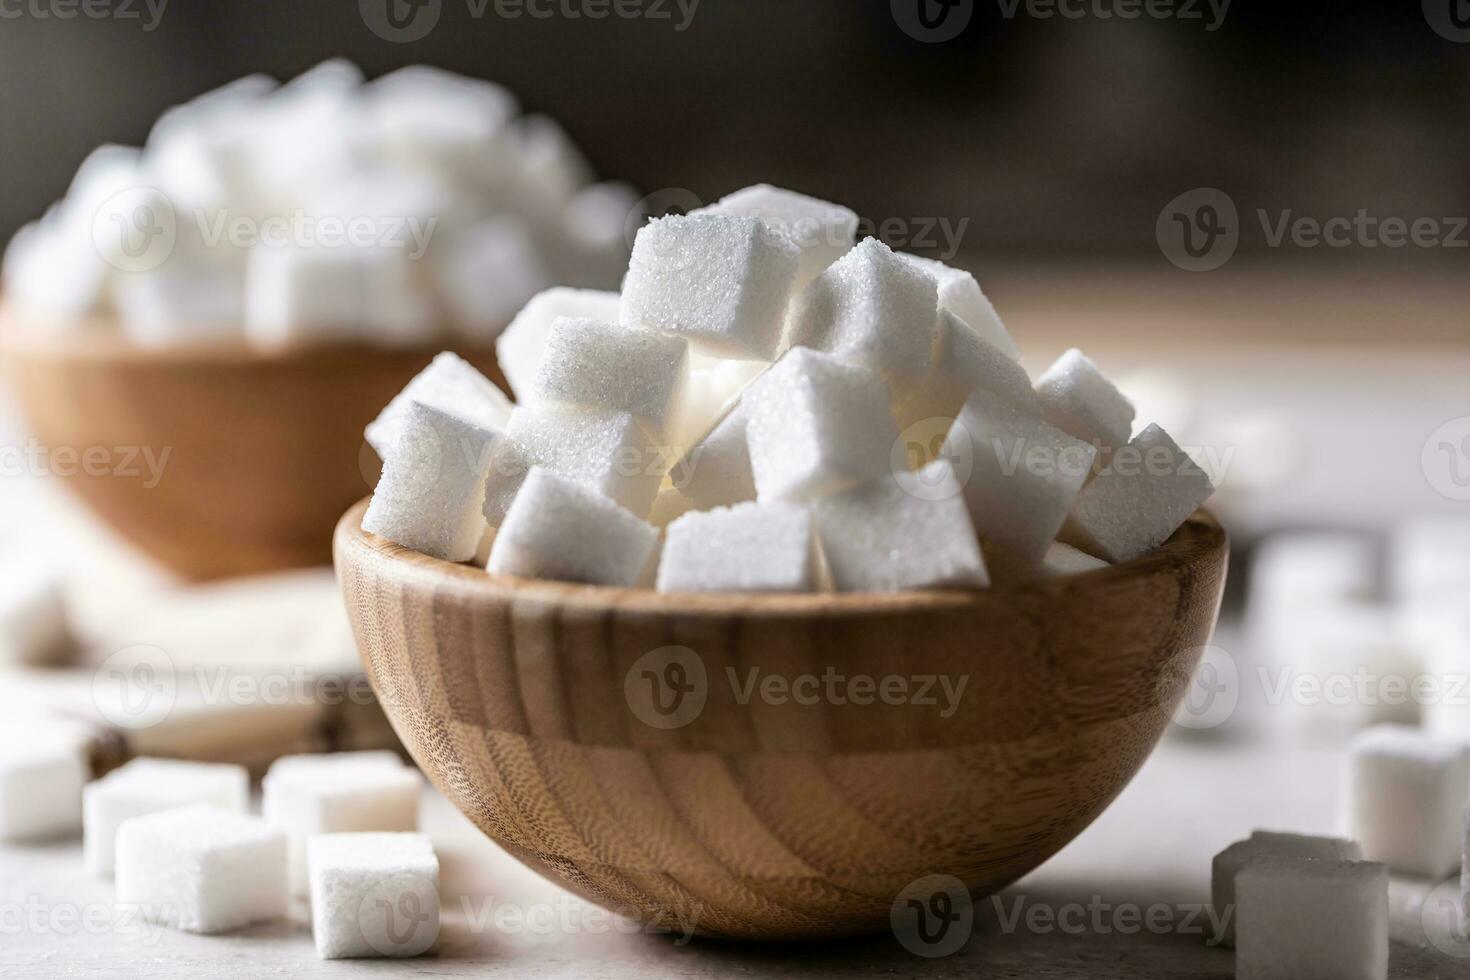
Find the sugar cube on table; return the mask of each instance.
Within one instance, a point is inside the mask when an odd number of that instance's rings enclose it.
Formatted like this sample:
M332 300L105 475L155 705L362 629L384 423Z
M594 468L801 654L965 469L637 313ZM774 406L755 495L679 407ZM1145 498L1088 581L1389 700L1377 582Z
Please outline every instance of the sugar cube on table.
M1020 352L991 303L972 274L937 261L919 256L900 253L901 257L935 278L938 284L938 300L940 309L958 316L977 336L1012 360L1019 360Z
M812 504L826 562L836 589L845 592L873 592L942 587L983 587L989 584L987 569L951 462L939 459L917 471L886 474L844 492L819 499Z
M306 894L307 883L306 842L314 834L353 832L416 832L423 778L417 770L402 763L397 757L384 753L344 753L285 757L272 764L263 781L262 814L267 823L282 830L288 838L289 881L292 894Z
M475 343L488 343L496 339L526 302L550 285L552 279L524 223L513 217L502 216L478 222L438 241L430 264L436 293L460 336Z
M217 934L288 916L286 837L263 820L201 804L135 817L122 823L117 832L116 899L120 905L136 906L143 919L194 933Z
M488 563L489 573L627 587L635 586L658 540L658 530L607 498L540 466L532 466L497 532Z
M195 804L206 804L227 812L245 813L249 804L249 774L243 766L147 758L132 760L83 789L84 863L90 874L113 875L115 848L119 825L132 818Z
M64 578L59 570L48 567L31 552L0 557L0 665L23 666L57 665L63 662L73 653L74 647L69 621Z
M82 788L90 776L90 769L84 748L79 741L53 738L36 738L32 732L25 733L28 740L22 740L20 732L6 732L7 742L0 746L0 841L9 842L49 840L70 837L82 828Z
M1242 869L1253 863L1292 862L1307 860L1342 861L1360 861L1363 857L1361 845L1346 839L1257 831L1249 839L1235 842L1215 856L1212 862L1212 881L1211 890L1212 912L1211 922L1222 929L1222 935L1210 937L1211 941L1228 948L1235 945L1237 912L1236 899L1236 877Z
M787 348L808 347L872 368L888 382L894 400L901 403L925 381L931 367L938 327L937 280L878 241L868 237L803 289L792 302L785 339Z
M1043 560L1090 471L1096 449L1056 429L1037 416L1020 410L999 396L979 388L968 399L947 436L944 453L954 460L968 511L982 543L992 574L1006 578L1028 577L1041 570Z
M402 546L454 563L472 559L487 527L483 509L486 481L501 434L458 416L412 401L402 428L385 461L383 471L361 525L363 529Z
M1396 871L1438 879L1460 864L1462 837L1462 822L1470 796L1470 746L1457 740L1440 738L1415 728L1385 725L1362 731L1350 745L1345 823L1351 836L1361 844L1366 859L1383 862Z
M1063 576L1083 573L1108 567L1108 562L1090 555L1062 542L1054 541L1049 546L1043 558L1043 573L1048 576Z
M1023 367L1008 355L981 337L952 312L941 310L933 368L927 381L897 408L899 426L904 429L928 419L942 419L952 422L971 393L979 387L1001 397L1023 411L1040 416L1040 401Z
M628 327L644 326L684 337L697 351L735 359L774 361L780 348L785 315L800 261L800 248L786 236L757 218L707 212L654 219L638 231L623 288L620 322Z
M760 500L804 501L841 490L888 471L890 454L898 433L891 413L888 389L877 375L862 367L807 348L793 348L742 397L743 411L748 413L747 439L754 481Z
M314 942L320 958L414 957L430 950L440 929L439 863L429 838L417 833L332 833L313 836L306 844Z
M1388 868L1381 863L1325 860L1252 862L1239 871L1235 880L1237 907L1236 977L1240 980L1386 980L1389 955Z
M366 428L365 437L383 460L387 458L405 421L412 403L417 402L439 411L456 415L485 429L503 431L509 422L513 406L497 386L469 363L454 353L446 351L439 354L400 392Z
M534 404L625 411L637 418L655 438L668 439L684 404L689 377L688 344L681 338L640 328L587 319L562 318L553 323L533 391Z
M726 196L700 213L730 214L761 219L796 243L801 250L795 285L798 290L809 283L854 247L859 218L857 214L844 206L766 184L758 184Z
M1076 438L1105 450L1114 449L1128 443L1135 414L1134 407L1098 369L1095 363L1076 348L1067 351L1036 380L1035 388L1041 402L1043 416L1049 424Z
M1215 490L1209 478L1161 427L1151 424L1124 447L1114 452L1108 466L1081 491L1072 507L1062 539L1090 553L1116 563L1132 559L1154 549L1168 539Z
M519 403L527 404L533 395L533 388L553 322L561 318L588 319L614 322L618 320L621 297L619 293L556 287L537 294L523 307L496 341L496 350L499 363Z
M817 540L811 513L804 507L778 502L752 503L686 514L669 525L657 579L659 592L811 592L818 587Z

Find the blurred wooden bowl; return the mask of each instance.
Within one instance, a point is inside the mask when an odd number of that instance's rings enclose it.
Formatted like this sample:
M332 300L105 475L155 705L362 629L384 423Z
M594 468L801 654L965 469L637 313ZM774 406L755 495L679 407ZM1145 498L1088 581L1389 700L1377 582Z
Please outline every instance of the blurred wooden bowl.
M905 889L933 874L955 877L976 896L993 893L1042 863L1085 828L1126 785L1161 737L1212 634L1227 569L1226 533L1201 511L1155 553L1094 573L1000 590L879 595L683 596L512 579L425 557L361 531L361 503L337 525L335 562L368 674L399 736L434 783L498 845L587 899L655 925L733 939L805 939L882 931ZM955 699L924 678L947 679ZM770 677L797 682L782 695Z
M440 349L391 350L361 346L315 347L265 352L234 343L145 350L118 338L113 331L85 328L60 334L38 330L16 311L0 309L0 363L7 383L57 478L123 537L187 579L202 580L329 563L332 529L343 510L372 489L379 461L363 439L363 428ZM460 353L506 389L491 349ZM161 480L150 486L144 450L163 463Z

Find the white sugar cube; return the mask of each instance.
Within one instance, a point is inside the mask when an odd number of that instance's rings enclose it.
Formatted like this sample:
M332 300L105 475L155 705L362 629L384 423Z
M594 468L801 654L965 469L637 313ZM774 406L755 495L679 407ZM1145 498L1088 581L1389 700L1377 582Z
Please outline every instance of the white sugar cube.
M799 264L800 250L796 244L758 219L725 214L702 213L656 218L638 230L623 291L620 321L627 326L641 325L685 337L696 350L737 359L774 361L780 347L784 318Z
M954 420L971 393L978 388L986 389L1031 415L1041 415L1041 404L1023 367L1010 356L983 339L957 316L949 311L941 311L933 369L927 381L897 408L900 427L906 428L929 419Z
M423 779L418 770L404 765L397 757L382 753L345 753L338 754L285 757L273 764L263 780L262 815L267 822L288 835L289 881L292 894L306 894L307 886L306 841L314 834L357 832L416 832Z
M553 323L533 389L533 404L621 411L634 415L655 438L668 439L684 406L689 378L688 345L683 339L649 330L589 319L560 318Z
M754 482L761 500L803 501L839 491L888 471L890 454L897 435L886 386L876 375L866 369L806 348L793 348L741 399L749 418L747 434Z
M808 592L817 589L817 545L811 513L803 507L782 503L746 503L734 507L687 514L669 525L656 583L659 592Z
M938 286L938 300L940 309L958 316L978 337L1013 360L1019 360L1020 355L1015 343L989 300L972 274L931 259L901 253L903 258L936 279Z
M616 322L621 299L619 293L558 287L543 291L530 300L495 342L499 363L519 403L526 404L530 398L553 322L562 317Z
M377 534L397 544L447 561L462 562L473 557L486 528L483 506L486 482L500 434L455 415L412 401L397 438L384 463L383 472L362 522L363 530Z
M1223 928L1223 935L1210 937L1211 941L1228 948L1235 945L1237 909L1236 904L1236 876L1249 864L1311 860L1338 861L1359 861L1363 858L1361 845L1346 839L1257 831L1247 840L1235 842L1215 856L1212 862L1212 881L1211 890L1212 912L1211 921Z
M249 775L243 766L142 758L132 761L87 785L83 792L84 862L88 872L104 876L113 874L116 839L119 825L132 818L194 804L206 804L229 812L244 813L249 805Z
M1053 426L1075 437L1104 449L1116 448L1128 443L1135 414L1134 407L1098 369L1095 363L1076 348L1067 351L1037 379L1035 387L1040 399L1044 418Z
M1149 425L1131 442L1114 452L1106 468L1082 490L1072 508L1063 539L1094 555L1116 562L1126 561L1150 551L1168 539L1215 491L1210 479L1161 427Z
M1235 976L1241 980L1386 980L1389 955L1388 869L1381 863L1319 860L1252 863L1236 875L1238 932Z
M0 842L49 840L70 837L82 828L82 791L90 773L84 746L77 741L50 737L36 738L29 732L24 733L35 740L22 740L22 732L5 732L8 743L0 747Z
M324 959L418 956L432 948L440 929L439 863L428 837L413 833L336 833L313 836L307 843L313 935L318 955Z
M800 292L792 302L785 342L788 347L802 346L829 353L875 370L888 382L894 398L900 403L924 382L930 370L939 323L936 279L904 260L877 239L867 238Z
M801 250L794 288L804 287L854 247L859 218L855 212L843 206L766 184L758 184L730 194L702 212L743 216L760 219L795 242Z
M9 302L26 311L56 318L49 326L68 328L76 326L75 318L97 313L102 309L113 271L98 252L86 230L68 227L53 208L44 219L23 226L6 246L3 264L3 286Z
M374 80L364 91L359 121L361 141L375 154L401 165L423 168L451 179L470 180L497 154L499 136L518 111L517 99L505 88L494 83L468 78L425 65L404 67Z
M628 587L636 585L659 536L657 530L602 495L538 466L532 467L496 535L487 567L490 573Z
M1365 533L1312 532L1277 533L1266 538L1254 552L1248 578L1249 593L1246 605L1246 623L1252 645L1262 652L1268 661L1280 664L1292 663L1297 649L1297 638L1304 610L1317 606L1369 599L1376 591L1378 576L1378 550L1373 537Z
M0 666L36 666L61 664L70 657L75 646L69 623L65 579L59 570L47 566L32 553L19 553L0 558Z
M817 500L812 506L819 530L824 555L836 589L846 592L873 592L942 587L985 587L990 579L950 461L938 460L917 471L887 474L847 491Z
M743 398L730 406L706 436L688 451L671 469L669 475L671 482L695 510L710 510L716 507L733 505L756 499L756 490L747 437L749 415Z
M439 354L394 397L373 422L365 428L365 437L383 460L388 457L413 403L417 402L439 411L456 415L486 429L503 431L509 422L512 406L500 389L473 366L454 353L446 351Z
M1438 738L1418 729L1387 725L1363 731L1351 744L1348 768L1348 788L1345 799L1348 834L1362 844L1364 856L1401 872L1439 878L1460 864L1461 823L1470 795L1470 748L1460 741Z
M947 438L943 454L954 460L967 506L993 574L1009 578L1035 575L1090 471L1096 449L1048 425L1043 419L1018 409L995 394L980 388L968 398Z
M128 819L117 832L116 899L120 905L135 906L144 919L193 933L216 934L288 916L285 834L259 819L205 805L195 805Z
M529 300L551 284L551 278L527 229L516 218L503 216L475 223L438 243L430 265L436 292L461 337L480 344L494 341Z
M243 285L236 269L185 265L174 267L119 278L112 292L112 299L123 335L140 347L157 348L193 342L235 340L243 331Z
M1043 558L1042 567L1044 575L1056 577L1083 573L1108 567L1108 562L1094 557L1062 542L1054 541L1049 546Z
M631 413L593 409L561 409L539 406L516 408L512 415L504 440L493 456L487 481L483 513L490 525L499 527L532 466L539 466L608 498L638 517L648 515L672 453L664 453Z
M747 387L770 367L765 362L716 359L691 353L689 382L680 421L671 435L671 443L682 451L687 451L709 434Z
M1421 707L1414 695L1414 680L1425 672L1420 651L1404 634L1396 609L1367 602L1323 600L1304 602L1288 614L1285 610L1276 631L1283 677L1310 680L1315 686L1309 696L1287 699L1288 719L1299 724L1340 731L1380 723L1419 724ZM1451 710L1464 715L1467 711L1463 701ZM1442 698L1421 699L1438 703Z

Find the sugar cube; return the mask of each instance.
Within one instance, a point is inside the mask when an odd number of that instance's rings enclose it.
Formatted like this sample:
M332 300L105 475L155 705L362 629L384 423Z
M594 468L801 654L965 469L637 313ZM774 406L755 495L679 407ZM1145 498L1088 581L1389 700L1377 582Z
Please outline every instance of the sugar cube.
M1134 407L1098 369L1095 363L1079 350L1074 348L1067 351L1037 379L1035 387L1041 402L1043 415L1048 423L1066 433L1105 450L1120 447L1128 442L1135 414Z
M619 293L557 287L540 292L526 304L495 342L499 363L519 403L526 404L532 396L533 388L553 322L561 318L591 319L601 321L617 321L621 299Z
M413 833L333 833L314 836L307 843L313 938L320 958L415 957L429 950L439 934L439 863L428 837Z
M116 900L120 905L135 906L144 919L194 933L215 934L286 917L289 910L286 874L286 842L284 834L260 819L199 804L124 820L117 833Z
M1108 562L1094 557L1062 542L1054 541L1049 546L1043 558L1043 574L1054 577L1079 574L1108 567Z
M496 339L526 302L550 285L552 279L528 230L518 218L500 216L475 223L440 242L430 263L436 292L459 334L468 341L486 344Z
M1022 411L1035 415L1041 415L1041 404L1025 371L1017 361L982 338L951 311L940 311L933 369L927 381L897 408L899 426L904 429L931 418L953 421L970 394L978 388L983 388L1001 397Z
M1158 425L1149 425L1131 442L1114 452L1108 466L1080 492L1072 508L1063 539L1087 552L1114 562L1126 561L1150 551L1168 539L1215 490L1208 477L1192 459Z
M672 435L671 443L682 452L690 449L709 433L724 416L733 402L770 366L764 362L717 359L691 353L689 382L681 418Z
M74 319L99 312L104 304L112 270L98 252L86 230L68 227L54 207L42 220L25 225L16 233L5 249L3 265L3 286L9 302L28 312L57 318L47 326L75 326Z
M628 587L635 586L658 539L657 530L607 498L542 467L532 466L495 537L488 565L490 573Z
M819 499L812 505L826 561L837 590L847 592L871 592L944 587L984 587L990 583L986 568L951 462L942 458L917 471L884 475L842 493Z
M681 338L640 328L587 319L560 318L553 323L533 390L533 403L630 412L657 438L667 439L684 404L689 372L687 343Z
M199 763L140 757L87 785L83 791L84 863L90 873L105 876L113 874L116 839L120 824L132 818L195 804L207 804L224 811L244 813L249 805L249 776L244 767L235 765Z
M439 411L456 415L488 430L503 431L509 422L512 406L504 394L484 375L456 354L447 351L439 354L400 392L366 428L365 437L383 460L387 458L405 421L412 403L417 402Z
M60 571L49 567L30 552L0 557L0 665L25 666L55 665L64 662L73 651L74 645L69 622L64 579Z
M749 415L744 398L728 406L709 433L674 464L669 474L673 487L679 491L695 510L710 510L716 507L732 505L756 499L756 491L747 438Z
M1236 946L1236 977L1240 980L1386 980L1389 954L1388 870L1382 863L1317 860L1313 861L1268 861L1246 865L1236 876L1238 935Z
M807 592L817 589L817 545L811 512L795 504L777 503L752 503L687 514L669 525L657 580L659 592Z
M904 259L935 278L938 284L938 301L940 310L954 314L982 340L1014 361L1019 360L1020 354L1012 338L989 300L972 274L937 261L919 256L900 253Z
M1376 592L1378 577L1378 548L1369 534L1314 531L1279 533L1268 536L1255 550L1250 567L1246 608L1246 623L1252 645L1271 661L1282 665L1294 659L1301 613L1309 607L1368 599Z
M132 343L144 348L159 348L187 343L235 340L241 334L243 319L243 288L236 270L228 267L211 268L201 264L176 264L171 260L169 264L146 275L130 275L119 278L112 290L112 301L123 335Z
M954 460L969 512L993 573L1009 578L1026 577L1036 573L1088 474L1096 451L1093 447L1050 426L1039 417L1023 411L985 389L978 389L968 398L946 440L944 454Z
M902 402L925 381L931 367L938 327L937 285L934 278L901 258L881 242L868 237L806 287L792 302L785 342L788 347L810 347L871 368L887 381L896 400Z
M624 326L644 326L685 337L696 350L736 359L774 361L781 343L784 318L800 261L800 250L794 242L759 219L728 214L700 213L654 219L638 231L624 284L620 318Z
M1362 848L1357 842L1336 838L1257 831L1249 839L1235 842L1215 856L1212 862L1212 922L1222 928L1222 934L1210 939L1227 948L1235 945L1237 909L1236 904L1236 876L1244 867L1257 862L1291 862L1307 860L1342 861L1362 861Z
M384 464L382 474L362 523L362 529L405 547L448 561L461 562L472 558L487 527L483 509L486 481L500 435L475 423L417 402L411 402L402 429Z
M1458 865L1461 857L1461 822L1470 798L1470 747L1459 741L1439 738L1415 728L1385 725L1363 731L1351 744L1348 765L1347 824L1350 835L1361 843L1366 858L1383 862L1396 871L1439 878Z
M0 841L9 842L59 839L73 835L82 828L82 787L89 777L89 766L83 746L75 741L51 738L21 741L19 732L7 732L7 741L0 749Z
M266 822L287 834L291 893L306 894L308 884L306 852L307 839L315 834L351 832L411 832L417 830L419 801L423 783L420 773L386 753L347 753L286 757L273 764L263 780L262 814Z
M1395 609L1370 602L1326 599L1301 603L1289 618L1284 614L1276 629L1280 665L1293 678L1309 678L1322 689L1312 696L1287 700L1290 721L1313 727L1340 730L1390 722L1419 724L1420 705L1413 695L1412 681L1423 673L1420 650L1405 637ZM1462 702L1455 710L1463 713L1467 710Z
M766 184L758 184L730 194L702 212L743 216L760 219L795 242L800 248L800 259L794 285L798 289L804 287L849 251L855 245L855 234L859 221L857 213L843 206Z
M747 435L754 482L761 500L803 501L838 491L888 471L890 453L897 434L886 386L874 373L829 355L804 348L793 348L741 400L749 417Z

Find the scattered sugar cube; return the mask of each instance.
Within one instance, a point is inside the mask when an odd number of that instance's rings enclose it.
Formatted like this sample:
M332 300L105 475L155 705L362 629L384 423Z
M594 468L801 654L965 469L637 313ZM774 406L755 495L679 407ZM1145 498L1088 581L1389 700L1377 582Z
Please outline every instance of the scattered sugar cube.
M752 503L687 514L669 525L657 579L659 592L810 592L817 588L817 544L811 513L801 506L779 503Z
M859 219L857 213L843 206L766 184L758 184L730 194L702 212L743 216L760 219L795 242L801 250L794 286L800 290L853 248Z
M483 511L485 487L500 434L458 416L412 401L401 430L385 462L381 477L362 522L362 528L402 546L448 561L461 562L472 558L487 526Z
M553 323L534 389L534 403L630 412L657 438L668 438L684 404L689 372L687 342L677 337L596 320L563 318Z
M1049 424L1074 437L1104 449L1114 449L1128 443L1135 414L1134 407L1098 369L1095 363L1076 348L1067 351L1037 379L1035 387L1041 402L1043 416Z
M431 266L436 292L461 337L475 343L488 343L496 339L526 303L551 284L551 277L525 225L516 218L503 216L481 221L447 238L435 252Z
M978 388L983 388L1001 397L1022 411L1035 415L1041 415L1040 401L1023 367L1007 354L983 339L956 315L946 310L940 312L938 334L931 377L897 408L900 427L904 429L930 418L954 420L971 393Z
M116 899L120 905L135 906L144 919L194 933L217 934L288 916L286 836L260 819L199 804L124 820L117 832Z
M526 304L496 341L498 361L519 403L526 404L533 395L533 388L553 322L561 318L588 319L617 322L621 298L619 293L557 287L540 292Z
M903 259L878 240L868 237L799 293L792 304L785 342L788 347L808 347L872 368L888 382L895 400L902 402L925 381L931 367L938 327L937 285L934 278Z
M784 318L800 261L800 250L794 242L759 219L709 212L653 219L637 233L623 292L620 320L627 327L644 326L685 337L698 351L736 359L774 361L781 343Z
M1055 577L1079 574L1108 567L1109 563L1101 559L1096 558L1062 542L1054 541L1048 548L1043 558L1042 569L1045 575Z
M812 505L826 561L837 590L845 592L873 592L928 588L988 586L989 577L953 468L949 460L938 460L917 471L886 474L845 492L819 499Z
M66 661L73 654L74 644L69 621L65 579L59 570L48 567L32 552L0 557L0 665L21 666L57 665Z
M657 530L607 498L542 467L531 467L494 540L487 571L499 574L628 587L636 585L659 536Z
M419 956L431 948L439 933L439 863L429 838L417 833L332 833L313 836L307 844L313 935L318 955L324 959Z
M1236 946L1236 977L1240 980L1386 980L1389 954L1388 870L1382 863L1320 860L1312 861L1268 861L1246 865L1236 876L1238 935Z
M311 835L350 832L416 832L423 779L420 773L390 753L346 753L286 757L273 764L262 782L262 814L267 823L287 834L291 894L306 894L308 886L306 844Z
M83 793L84 863L90 873L103 876L113 875L116 840L119 826L131 818L195 804L207 804L224 811L245 813L249 803L249 776L244 766L202 763L140 757L85 786Z
M82 828L82 791L90 773L85 749L78 741L46 737L22 740L19 732L6 732L6 743L0 746L0 841L7 842L50 840L72 836Z
M400 392L366 428L365 437L382 459L386 459L391 452L412 403L417 402L442 412L456 415L488 430L503 431L509 422L512 406L500 389L473 366L455 354L447 351L441 353Z
M1041 569L1044 558L1091 469L1096 450L986 390L978 389L968 398L946 440L943 454L955 461L966 504L993 574L1009 578L1029 577Z
M1192 459L1158 425L1149 425L1127 446L1115 452L1107 468L1084 488L1073 505L1064 539L1094 555L1115 562L1127 561L1162 545L1215 490L1208 477Z
M996 311L972 274L937 261L914 255L900 253L904 259L935 278L938 284L939 309L954 314L981 339L1013 360L1018 361L1020 357L1019 351Z
M1470 795L1470 748L1460 741L1438 738L1418 729L1387 725L1363 731L1351 744L1348 769L1347 820L1350 835L1362 844L1364 856L1400 872L1439 878L1461 862L1461 823Z
M741 401L749 415L747 435L754 482L761 500L802 501L839 491L888 471L890 453L897 434L886 387L876 375L862 367L844 362L833 356L804 348L795 348L780 360Z
M1235 946L1236 922L1236 876L1247 865L1260 862L1296 862L1305 860L1342 861L1361 861L1363 856L1360 844L1346 839L1257 831L1247 840L1235 842L1215 856L1212 862L1212 882L1211 895L1213 910L1212 921L1223 926L1223 935L1210 938L1226 948Z

